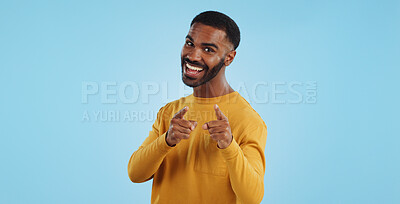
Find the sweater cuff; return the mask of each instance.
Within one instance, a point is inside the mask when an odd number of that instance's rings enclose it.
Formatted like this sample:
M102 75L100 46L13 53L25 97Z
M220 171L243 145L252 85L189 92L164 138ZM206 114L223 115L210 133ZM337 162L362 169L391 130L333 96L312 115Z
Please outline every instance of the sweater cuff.
M236 158L239 152L240 148L240 147L237 142L233 139L231 143L227 148L223 149L219 149L222 155L225 159L226 160L231 160Z
M157 144L157 148L161 153L165 154L170 150L174 148L170 146L166 143L166 133L168 132L165 132L165 133L158 137L156 142Z

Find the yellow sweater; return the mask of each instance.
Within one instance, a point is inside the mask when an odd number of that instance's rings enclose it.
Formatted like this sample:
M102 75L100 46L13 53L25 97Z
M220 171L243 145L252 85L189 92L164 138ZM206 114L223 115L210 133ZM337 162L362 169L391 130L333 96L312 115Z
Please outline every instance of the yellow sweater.
M128 163L128 172L130 179L134 182L144 182L153 178L151 203L171 203L175 204L186 203L210 203L214 204L221 203L261 203L264 192L263 178L265 171L265 159L264 152L267 134L267 127L261 118L238 92L233 92L222 96L213 98L201 98L191 95L169 103L160 109L149 135L138 150L133 153ZM180 110L186 105L190 108L183 118L187 120L194 120L199 123L191 133L189 139L180 141L175 147L168 146L165 140L165 135L169 128L170 121L176 112ZM213 106L217 103L223 113L228 119L234 140L226 149L219 149L216 142L210 138L208 131L201 128L204 123L217 119Z

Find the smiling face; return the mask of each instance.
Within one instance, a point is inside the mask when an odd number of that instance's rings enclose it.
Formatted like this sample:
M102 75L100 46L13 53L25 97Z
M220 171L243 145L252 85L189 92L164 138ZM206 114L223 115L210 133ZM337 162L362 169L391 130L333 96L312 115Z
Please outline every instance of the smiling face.
M222 68L229 65L233 59L229 53L234 52L232 43L227 39L225 31L206 25L199 23L194 23L191 27L187 36L186 35L186 40L181 53L182 75L183 82L188 86L193 87L198 87L213 79L219 72Z

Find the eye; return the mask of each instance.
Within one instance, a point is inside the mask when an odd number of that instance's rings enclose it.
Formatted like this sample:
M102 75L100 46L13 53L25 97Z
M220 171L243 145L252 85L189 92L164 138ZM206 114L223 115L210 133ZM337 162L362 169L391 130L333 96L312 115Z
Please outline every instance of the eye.
M188 46L193 46L193 43L189 41L186 41L185 45L186 44Z
M213 49L209 47L205 47L204 50L206 52L214 52L214 50Z

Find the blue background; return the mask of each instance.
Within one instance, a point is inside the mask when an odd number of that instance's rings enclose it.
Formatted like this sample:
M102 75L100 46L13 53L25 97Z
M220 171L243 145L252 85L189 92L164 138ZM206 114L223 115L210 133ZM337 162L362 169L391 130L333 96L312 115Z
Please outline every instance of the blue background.
M178 90L182 85L180 74L180 52L192 18L203 10L218 10L231 16L238 24L242 33L242 40L233 63L227 70L227 79L236 90L244 84L249 93L257 82L269 84L256 90L258 95L272 94L272 83L284 83L280 88L289 92L282 94L283 100L292 98L287 84L294 82L303 83L296 88L305 96L305 82L314 81L317 85L317 101L313 103L301 103L254 102L250 96L246 97L268 126L264 203L400 203L400 166L399 111L400 1L394 1L184 1L147 1L0 1L0 78L1 84L0 203L150 203L151 183L132 184L127 175L127 164L131 155L146 138L153 122L152 120L127 121L97 121L92 118L88 122L82 119L84 111L156 112L165 103L183 96ZM136 103L124 103L118 100L119 93L109 96L117 101L107 104L102 98L101 84L106 82L116 83L109 90L117 90L124 81L138 84L139 92L126 89L127 95L139 93ZM82 98L82 85L85 81L99 84L99 92L89 96L86 104ZM145 89L148 83L159 85L160 90L147 98ZM168 92L160 89L166 85Z

